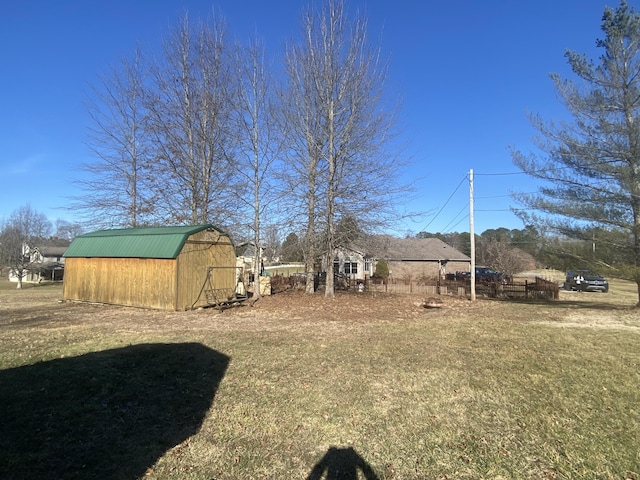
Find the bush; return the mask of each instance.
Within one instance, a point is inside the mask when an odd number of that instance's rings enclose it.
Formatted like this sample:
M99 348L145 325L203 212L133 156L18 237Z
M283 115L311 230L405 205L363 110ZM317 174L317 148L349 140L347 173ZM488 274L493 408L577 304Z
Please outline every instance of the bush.
M374 277L382 278L386 279L389 275L389 267L388 263L384 260L378 260L375 270Z

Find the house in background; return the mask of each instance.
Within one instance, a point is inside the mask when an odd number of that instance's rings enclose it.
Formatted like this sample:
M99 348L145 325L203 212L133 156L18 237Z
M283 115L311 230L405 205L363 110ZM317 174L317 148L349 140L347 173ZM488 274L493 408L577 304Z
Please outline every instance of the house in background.
M429 278L444 279L445 275L459 271L470 272L471 258L463 253L437 238L404 238L400 239L388 237L382 240L378 254L378 258L384 258L389 264L390 277L398 279L412 279Z
M44 245L32 247L25 243L22 244L22 254L25 258L24 264L25 270L22 281L30 283L39 283L43 281L62 281L64 276L64 267L65 263L63 255L67 248L66 246L56 246ZM19 282L18 273L14 270L10 270L9 275L9 281L14 282Z
M334 274L344 278L352 283L354 282L360 282L372 277L375 272L375 258L359 248L343 247L337 249L336 253L333 260Z
M446 274L461 271L470 271L470 257L437 238L397 238L386 235L380 235L360 238L357 243L349 247L338 247L334 260L334 273L352 281L363 281L373 276L378 261L384 259L388 264L391 277L397 279L444 278Z

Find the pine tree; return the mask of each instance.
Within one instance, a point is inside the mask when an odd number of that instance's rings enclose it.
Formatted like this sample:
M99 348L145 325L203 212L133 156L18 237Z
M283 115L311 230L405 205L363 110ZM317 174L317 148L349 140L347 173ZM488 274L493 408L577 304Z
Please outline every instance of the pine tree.
M571 238L589 241L594 228L602 228L608 231L625 233L629 241L619 247L619 254L613 259L600 265L621 276L637 282L640 299L640 16L623 0L616 10L605 8L601 26L605 38L597 40L596 45L603 52L597 63L573 51L566 51L566 58L578 81L563 79L557 74L550 75L560 97L573 119L568 122L547 122L534 115L532 123L542 136L538 146L544 155L526 155L518 151L513 152L514 163L526 173L545 182L537 194L520 194L515 197L527 208L533 209L539 213L523 215L527 224L532 220L540 225L544 224Z

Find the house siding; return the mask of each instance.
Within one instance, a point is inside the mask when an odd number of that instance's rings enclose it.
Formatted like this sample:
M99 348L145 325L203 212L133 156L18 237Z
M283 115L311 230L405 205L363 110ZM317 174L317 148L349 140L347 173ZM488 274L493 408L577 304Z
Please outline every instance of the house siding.
M411 279L415 280L423 278L438 278L444 275L458 271L462 271L469 272L470 266L470 262L460 261L448 261L444 266L444 272L440 272L440 263L437 261L414 261L409 260L405 261L389 261L390 277L397 279Z
M344 249L340 249L334 259L334 273L337 274L343 275L350 280L355 281L361 281L371 277L373 275L375 262L371 259L359 252L354 250ZM353 272L353 266L355 265L356 273ZM348 263L349 268L345 268Z
M65 258L63 257L66 247L44 246L31 247L27 244L23 242L22 249L22 254L29 257L29 261L22 278L22 282L29 283L38 283L42 281L59 281L63 280L64 272ZM8 281L13 282L20 282L19 276L15 270L9 269Z

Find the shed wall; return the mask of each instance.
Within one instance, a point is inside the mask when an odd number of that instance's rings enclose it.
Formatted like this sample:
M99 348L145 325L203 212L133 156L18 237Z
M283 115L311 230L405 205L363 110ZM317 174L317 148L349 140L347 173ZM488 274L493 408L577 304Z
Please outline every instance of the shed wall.
M203 230L192 235L188 238L181 252L177 258L177 300L176 307L181 310L195 308L229 300L235 295L236 281L236 261L234 248L229 238L217 231Z
M141 307L147 307L168 310L175 310L176 274L176 260L172 259L116 258L78 258L68 257L66 261L64 285L64 298L68 300L75 300Z

